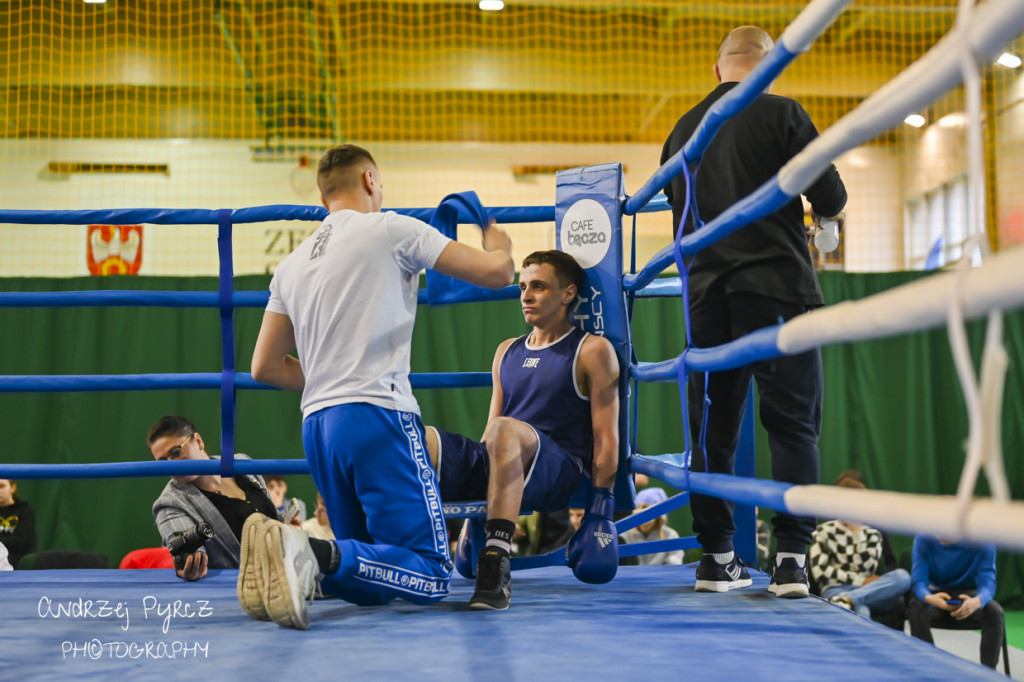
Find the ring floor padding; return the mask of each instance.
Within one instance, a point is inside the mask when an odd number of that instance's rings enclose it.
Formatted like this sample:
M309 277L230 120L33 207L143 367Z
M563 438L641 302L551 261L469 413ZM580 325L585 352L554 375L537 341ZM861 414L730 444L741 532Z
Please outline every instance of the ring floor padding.
M468 610L473 582L455 576L450 598L427 608L396 600L389 606L361 608L338 600L318 600L311 608L311 629L298 632L247 618L235 598L237 570L218 570L198 583L184 583L169 570L85 570L1 572L3 661L0 680L166 680L173 679L244 680L301 679L370 680L621 680L778 680L849 681L1007 679L992 671L817 599L781 600L767 592L768 576L753 571L753 587L719 595L693 591L695 565L621 568L615 581L598 587L577 582L565 566L514 572L511 609L501 612ZM92 616L46 615L80 601L92 601ZM178 601L178 615L166 613ZM109 611L101 611L99 600L106 600Z

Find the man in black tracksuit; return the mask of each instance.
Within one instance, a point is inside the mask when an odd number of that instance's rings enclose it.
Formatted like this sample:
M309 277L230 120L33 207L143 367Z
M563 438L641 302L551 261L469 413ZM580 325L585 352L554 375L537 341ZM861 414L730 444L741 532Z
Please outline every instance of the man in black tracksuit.
M755 221L693 256L689 274L692 343L697 347L717 346L764 327L778 324L824 304L809 252L801 202L797 197L775 213ZM690 376L689 410L693 440L692 470L732 474L741 418L752 372L756 379L760 398L760 419L769 436L773 480L797 484L819 483L819 450L823 380L820 349L784 357L709 375L706 452L700 448L698 438L704 418L705 374ZM767 181L819 134L807 114L797 101L765 93L759 96L748 108L725 123L707 149L695 173L696 215L706 224ZM691 496L695 530L705 552L697 571L696 590L720 592L752 584L733 552L733 503L716 498L695 494ZM743 25L724 39L713 71L721 84L680 119L663 147L662 164L684 146L710 106L744 78L774 45L769 35L757 27ZM802 597L808 595L804 558L816 521L780 513L773 520L778 553L770 591L781 597ZM847 194L837 171L832 165L805 193L815 214L843 221ZM677 231L686 197L685 179L679 176L666 189ZM682 226L686 234L694 230L694 205Z

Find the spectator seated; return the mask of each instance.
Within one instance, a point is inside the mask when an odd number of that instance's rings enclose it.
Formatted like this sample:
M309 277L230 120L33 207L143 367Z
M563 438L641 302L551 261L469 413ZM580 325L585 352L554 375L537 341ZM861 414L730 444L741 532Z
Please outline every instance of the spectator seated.
M107 555L91 552L63 550L47 550L28 554L22 557L16 568L20 570L78 569L109 569L109 561Z

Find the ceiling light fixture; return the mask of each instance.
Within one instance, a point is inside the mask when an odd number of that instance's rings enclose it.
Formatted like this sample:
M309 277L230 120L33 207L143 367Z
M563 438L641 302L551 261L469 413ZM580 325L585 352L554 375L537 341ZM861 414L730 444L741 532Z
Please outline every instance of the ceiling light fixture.
M1009 52L1005 52L997 59L996 63L1008 68L1016 68L1021 66L1022 62L1022 58Z
M939 119L937 123L939 127L948 129L965 127L967 123L967 117L965 113L961 112L955 112L946 115Z
M504 4L503 0L480 0L478 4L478 9L486 11L499 11L504 8Z
M918 128L922 127L926 122L925 117L919 114L911 114L904 119L905 123L913 127Z

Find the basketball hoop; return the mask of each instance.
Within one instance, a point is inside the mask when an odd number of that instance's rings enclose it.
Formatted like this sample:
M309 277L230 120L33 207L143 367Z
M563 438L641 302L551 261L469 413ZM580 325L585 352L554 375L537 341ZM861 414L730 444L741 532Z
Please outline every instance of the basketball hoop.
M290 183L293 190L298 196L305 198L309 198L315 194L318 189L316 181L316 171L312 166L308 157L302 154L299 158L297 167L292 170L290 177Z

